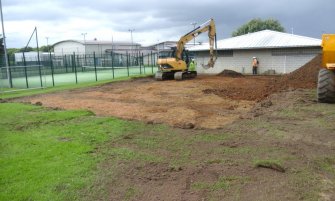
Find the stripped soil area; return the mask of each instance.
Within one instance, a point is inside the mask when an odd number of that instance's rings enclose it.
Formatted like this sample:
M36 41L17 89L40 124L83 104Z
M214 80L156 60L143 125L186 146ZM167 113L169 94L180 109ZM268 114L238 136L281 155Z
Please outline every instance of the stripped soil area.
M250 111L256 103L264 99L270 95L285 90L290 90L300 88L315 88L316 84L316 76L320 60L319 56L296 71L284 76L236 76L231 72L220 74L217 76L200 76L192 80L187 80L179 82L174 80L159 82L151 78L134 79L130 81L114 82L100 86L88 88L35 96L18 99L18 101L36 103L40 103L47 107L67 109L87 109L93 111L96 115L107 116L113 116L125 119L138 120L150 123L165 123L175 127L186 128L215 129L220 128L241 118Z

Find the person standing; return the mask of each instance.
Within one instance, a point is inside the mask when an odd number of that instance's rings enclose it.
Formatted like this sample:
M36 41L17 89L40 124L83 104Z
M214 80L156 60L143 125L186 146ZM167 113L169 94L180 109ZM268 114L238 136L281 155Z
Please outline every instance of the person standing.
M259 62L257 58L255 57L253 57L252 65L252 69L253 75L256 75L257 73L258 68L259 64Z
M192 59L189 65L189 71L196 71L196 63L194 59Z

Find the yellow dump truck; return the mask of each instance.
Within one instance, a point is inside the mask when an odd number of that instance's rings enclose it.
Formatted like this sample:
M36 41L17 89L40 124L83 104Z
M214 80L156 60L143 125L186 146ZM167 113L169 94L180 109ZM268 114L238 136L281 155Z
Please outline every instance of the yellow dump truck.
M319 102L328 103L335 103L335 34L323 34L322 37L322 68L319 72L318 78L317 93L317 97Z

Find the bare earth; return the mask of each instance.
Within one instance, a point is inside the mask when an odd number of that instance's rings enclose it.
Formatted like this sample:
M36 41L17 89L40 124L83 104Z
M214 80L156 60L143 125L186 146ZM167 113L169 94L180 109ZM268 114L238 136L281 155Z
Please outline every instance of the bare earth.
M318 70L317 63L320 63L320 57L317 57L298 70L286 76L279 77L263 76L246 76L232 77L230 73L222 73L218 76L205 76L192 80L188 80L180 82L172 81L157 82L150 78L107 84L102 86L85 89L81 89L58 93L25 98L24 100L32 103L41 102L44 106L51 107L56 107L66 109L89 109L98 115L119 117L125 119L131 119L143 121L150 123L166 123L174 127L189 128L205 128L214 129L219 128L240 118L252 108L256 102L260 101L273 93L292 88L313 88L316 84L316 74Z
M178 128L167 127L165 131L139 131L132 136L126 136L110 143L108 147L127 149L140 153L157 156L163 160L141 162L137 161L120 160L117 155L113 154L97 168L103 172L92 187L83 193L87 200L138 200L142 201L153 200L259 200L263 201L278 200L317 200L330 201L335 200L335 134L335 112L334 105L316 103L315 97L316 77L320 56L298 70L286 76L233 76L222 74L218 76L200 76L193 80L156 82L151 78L136 79L129 81L111 83L101 86L22 98L15 101L36 103L41 102L43 106L67 109L88 109L101 116L113 116L125 119L137 120L151 124L164 123ZM280 161L284 172L279 171L274 168L256 168L255 163L259 160Z
M251 109L255 102L251 100L233 100L215 95L209 90L213 90L218 86L226 86L239 85L250 86L250 92L261 85L266 85L268 78L262 77L251 77L247 79L244 78L239 81L234 78L210 77L204 77L194 80L189 80L181 82L172 81L156 82L151 78L134 80L130 82L120 82L87 89L74 90L60 93L43 95L24 99L33 103L40 102L47 107L57 107L65 109L88 109L101 116L113 116L125 119L132 119L155 123L166 123L172 126L180 127L213 128L218 128L232 122Z

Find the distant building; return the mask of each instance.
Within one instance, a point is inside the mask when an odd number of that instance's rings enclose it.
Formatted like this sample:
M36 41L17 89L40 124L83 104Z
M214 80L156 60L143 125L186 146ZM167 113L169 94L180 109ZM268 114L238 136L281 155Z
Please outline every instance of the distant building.
M253 57L257 57L259 60L259 73L263 73L271 71L277 74L289 73L295 70L305 64L321 52L321 40L319 39L279 32L267 30L257 32L244 35L221 40L217 41L217 52L218 58L214 67L207 70L201 68L201 64L207 64L209 57L209 44L207 43L189 48L189 51L193 52L196 58L198 66L197 71L201 73L217 74L226 69L248 74L252 73L251 61Z
M72 54L74 53L78 55L88 54L92 54L95 52L96 55L100 55L109 54L112 52L120 54L125 54L127 53L136 55L140 50L141 49L141 45L137 43L125 42L102 41L94 40L88 40L84 41L76 40L65 40L56 43L53 45L55 56L58 56Z
M149 48L156 51L167 50L171 50L172 47L176 47L178 42L179 41L163 41L165 42L160 42L156 44L151 45L144 48ZM203 44L198 42L194 44L193 40L191 43L187 43L185 46L185 48L188 48L196 46Z
M39 60L41 63L42 64L45 62L50 60L50 53L52 57L54 53L43 52L39 52L39 54L35 51L31 51L33 52L28 52L22 53L24 52L19 52L14 54L15 61L15 65L37 65L38 63L38 54L39 56Z
M173 47L176 47L177 41L163 41L165 42L161 42L145 47L146 48L151 49L156 51L165 50L169 50Z

